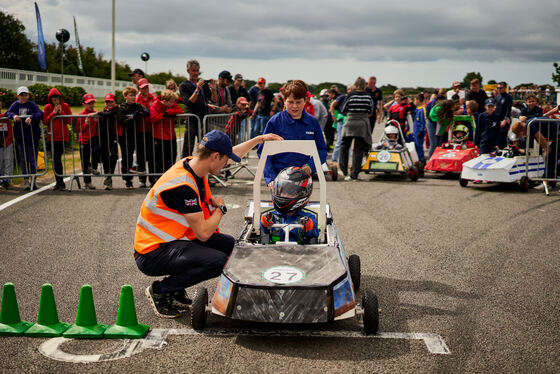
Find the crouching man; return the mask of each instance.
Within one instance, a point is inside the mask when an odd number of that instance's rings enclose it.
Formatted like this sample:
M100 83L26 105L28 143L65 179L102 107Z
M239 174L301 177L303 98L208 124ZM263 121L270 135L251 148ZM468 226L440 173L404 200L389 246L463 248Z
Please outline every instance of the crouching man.
M190 304L185 289L206 280L219 276L234 246L235 239L230 235L220 233L218 227L223 216L227 211L223 198L212 195L207 178L208 174L218 174L230 159L237 162L255 146L268 140L283 140L280 136L273 134L262 135L233 147L228 135L221 131L213 130L206 134L198 145L194 156L180 160L164 173L148 193L143 203L137 220L134 244L134 256L137 266L145 275L158 277L165 276L162 280L156 280L146 290L146 295L156 314L164 318L175 318L180 316L179 308L185 308Z

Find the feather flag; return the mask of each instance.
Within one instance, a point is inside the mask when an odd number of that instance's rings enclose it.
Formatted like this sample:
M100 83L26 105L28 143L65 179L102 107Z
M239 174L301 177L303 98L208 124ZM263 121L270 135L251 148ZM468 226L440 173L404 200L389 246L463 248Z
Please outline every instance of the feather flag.
M74 21L74 25L75 33L76 44L78 55L78 66L83 75L85 75L81 57L81 49L77 27L75 16L73 17Z
M47 70L45 47L42 25L39 9L37 4L35 1L35 7L37 23L38 37L38 60L39 64L42 69Z

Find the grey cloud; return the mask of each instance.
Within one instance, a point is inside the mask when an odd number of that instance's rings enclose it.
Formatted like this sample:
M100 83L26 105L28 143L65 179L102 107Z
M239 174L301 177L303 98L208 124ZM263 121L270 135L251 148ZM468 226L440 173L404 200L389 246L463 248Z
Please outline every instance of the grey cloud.
M477 0L455 4L448 1L410 1L386 2L359 0L349 2L288 0L271 2L234 0L226 2L217 1L169 0L161 5L152 1L139 0L132 2L117 2L117 49L119 55L133 56L146 49L154 56L197 56L258 59L297 58L313 59L332 58L354 58L361 61L427 61L439 59L489 61L504 60L527 61L552 61L558 58L557 52L560 47L556 24L560 11L556 0L537 0L528 5L526 1L493 2ZM83 44L110 52L111 13L110 3L61 0L48 0L45 4L46 12L41 8L44 23L68 22L72 15L76 16Z

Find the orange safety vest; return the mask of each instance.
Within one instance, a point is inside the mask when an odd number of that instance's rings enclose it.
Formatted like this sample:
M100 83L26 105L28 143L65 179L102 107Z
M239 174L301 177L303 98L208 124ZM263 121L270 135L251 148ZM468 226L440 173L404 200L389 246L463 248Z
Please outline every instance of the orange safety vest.
M205 200L201 201L199 190L193 175L185 169L183 163L188 158L180 160L161 176L157 182L148 193L142 205L140 213L137 220L134 245L135 250L142 254L148 253L156 249L160 244L178 240L195 240L196 236L190 227L184 215L175 210L166 206L161 198L161 193L167 190L171 189L184 185L189 187L195 191L198 197L198 203L201 207L204 215L205 220L211 216L214 209L211 203L212 194L206 177L203 178L205 189ZM216 229L217 234L220 229Z

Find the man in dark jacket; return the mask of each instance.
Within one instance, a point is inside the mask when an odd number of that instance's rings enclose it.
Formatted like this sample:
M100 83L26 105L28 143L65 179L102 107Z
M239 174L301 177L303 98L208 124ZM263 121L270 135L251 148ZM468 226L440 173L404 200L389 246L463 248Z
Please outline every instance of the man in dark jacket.
M507 134L509 130L510 126L510 122L511 110L513 103L513 99L511 95L506 92L507 83L502 81L498 83L497 90L498 88L498 95L496 99L496 108L495 112L500 122L500 129L499 140L498 144L499 148L503 148L507 146Z

